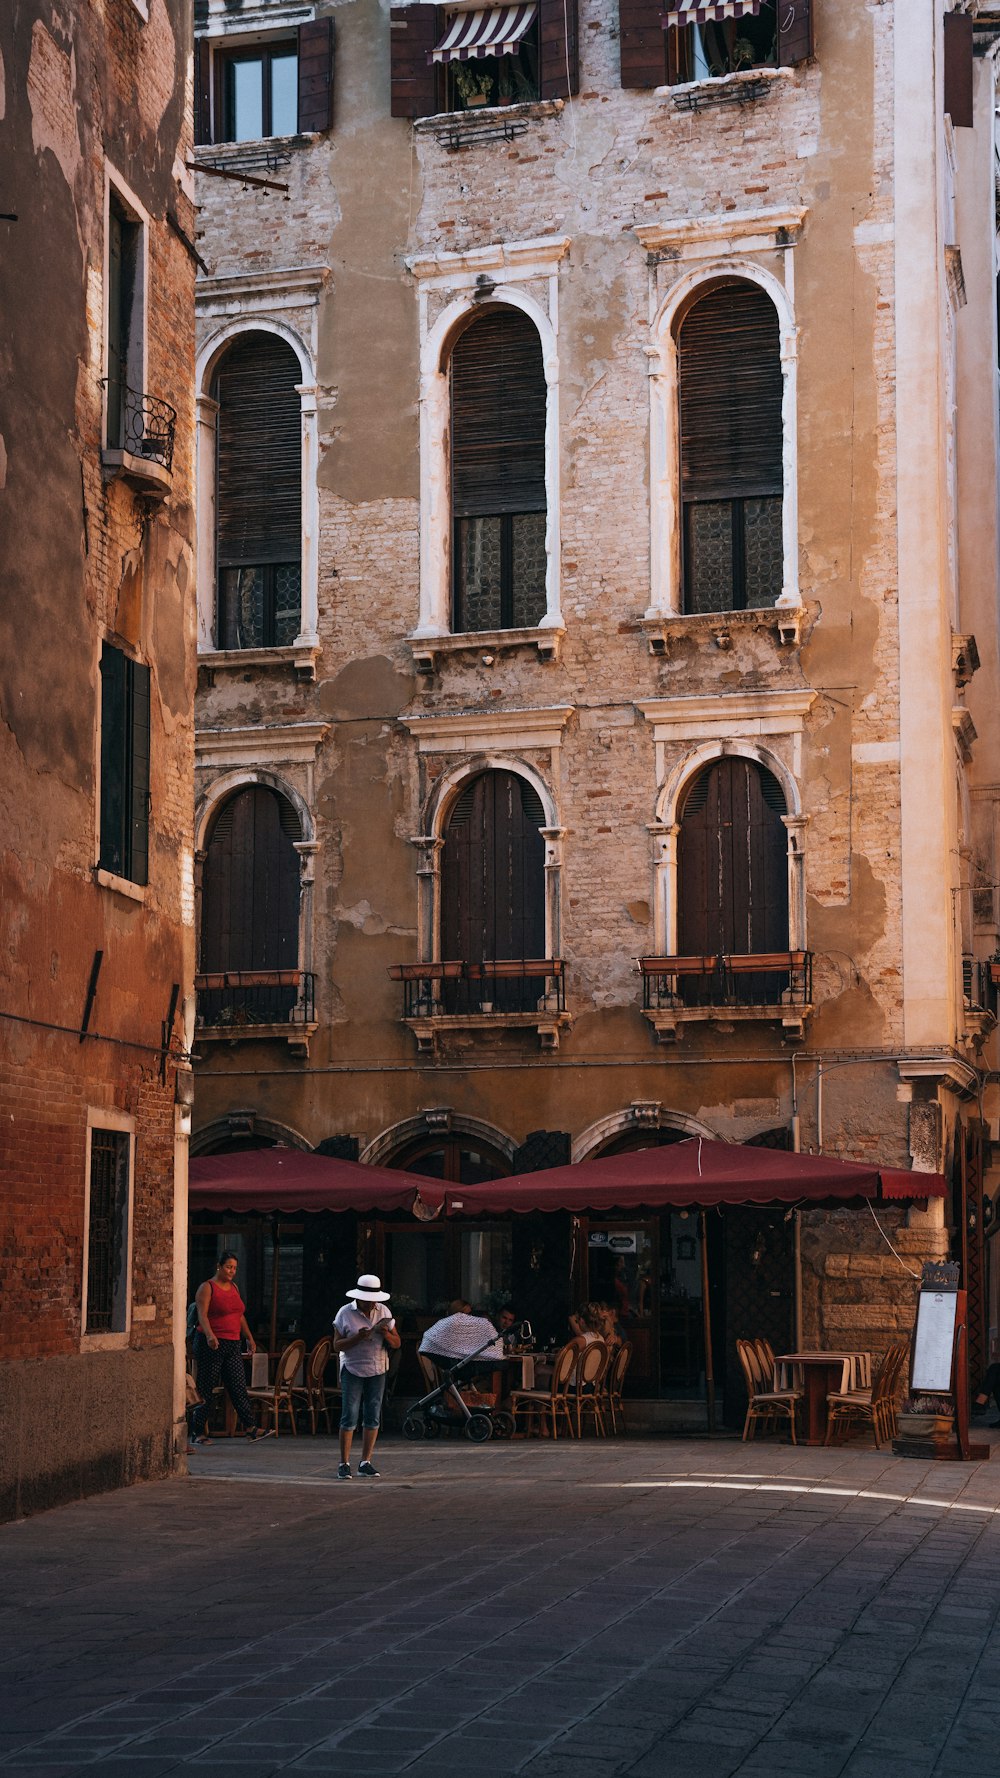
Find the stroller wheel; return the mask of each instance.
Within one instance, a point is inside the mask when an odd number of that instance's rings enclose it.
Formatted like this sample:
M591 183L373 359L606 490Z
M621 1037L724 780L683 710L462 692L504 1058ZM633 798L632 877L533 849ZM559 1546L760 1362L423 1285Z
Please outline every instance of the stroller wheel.
M473 1411L465 1425L465 1436L471 1441L477 1443L488 1442L493 1433L493 1422L490 1415Z
M493 1424L493 1434L494 1438L508 1439L513 1437L515 1426L514 1417L509 1413L503 1410L494 1412L492 1416Z
M424 1419L419 1415L410 1413L404 1420L402 1429L405 1438L409 1440L422 1440L426 1435L426 1429Z

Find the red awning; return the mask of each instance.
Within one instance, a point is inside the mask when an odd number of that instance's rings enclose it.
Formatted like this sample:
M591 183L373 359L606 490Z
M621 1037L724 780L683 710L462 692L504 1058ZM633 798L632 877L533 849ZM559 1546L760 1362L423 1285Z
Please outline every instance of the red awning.
M418 1191L429 1183L415 1175L285 1147L274 1147L191 1159L189 1170L189 1209L217 1211L287 1213L328 1210L387 1211L414 1210Z
M722 1204L813 1204L883 1198L925 1198L945 1196L946 1184L941 1174L890 1169L826 1157L731 1144L694 1137L677 1143L447 1190L446 1212L465 1216L548 1210L604 1212L681 1207L704 1208Z

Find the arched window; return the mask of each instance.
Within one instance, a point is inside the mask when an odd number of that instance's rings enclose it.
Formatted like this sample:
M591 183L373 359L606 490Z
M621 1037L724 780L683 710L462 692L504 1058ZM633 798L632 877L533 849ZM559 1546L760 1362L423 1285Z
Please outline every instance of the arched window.
M206 986L199 993L199 1017L203 1023L272 1023L287 1020L299 997L299 924L300 866L294 843L301 838L299 820L291 803L269 787L254 784L239 790L221 806L208 840L202 883L200 950L200 975Z
M441 957L466 963L469 979L443 985L454 989L452 1010L532 1010L545 992L545 980L514 971L477 978L474 966L545 958L544 840L540 831L546 819L538 793L522 776L503 769L479 774L463 787L450 813L445 830L441 877Z
M765 768L741 756L727 756L705 766L691 784L682 807L678 845L678 951L683 956L740 957L787 951L789 944L787 833L782 820L786 801L777 778ZM779 998L782 983L770 981L771 971L736 975L730 993L749 1004ZM718 984L709 977L681 977L683 997L690 1001L711 1001L718 996Z
M452 624L457 633L537 626L546 611L546 510L545 465L546 388L541 342L534 324L518 309L507 305L475 316L455 342L450 361L451 506L453 525Z
M302 380L301 364L291 346L271 333L255 332L239 336L227 349L213 377L211 392L219 407L216 425L216 489L217 647L239 649L292 645L301 628L302 531L302 411L296 387Z
M677 333L679 382L683 576L685 609L690 612L719 612L774 605L781 593L783 576L782 499L783 488L782 373L778 316L769 295L752 283L736 280L712 287L685 311Z

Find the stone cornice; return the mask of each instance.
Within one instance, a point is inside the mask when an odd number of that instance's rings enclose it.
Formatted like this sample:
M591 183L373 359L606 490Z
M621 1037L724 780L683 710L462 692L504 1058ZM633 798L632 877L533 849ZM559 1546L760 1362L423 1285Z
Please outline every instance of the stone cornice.
M804 720L818 694L812 687L764 692L737 692L726 694L653 699L636 703L636 707L645 719L653 725L656 741L687 740L720 734L746 737L758 734L784 734L801 732Z
M195 741L196 767L244 766L250 764L264 767L278 763L309 763L315 760L318 749L330 730L330 723L314 721L279 725L196 730Z
M400 718L415 739L420 753L455 752L487 752L492 749L553 748L560 746L563 729L573 713L573 705L561 705L548 708L496 711L435 713Z
M633 231L642 246L652 252L674 252L679 259L698 258L716 254L726 247L748 251L794 245L809 212L806 207L790 207L725 213L674 219L637 226Z
M549 275L571 247L571 236L551 236L511 242L497 242L462 252L446 252L430 255L409 255L403 261L415 279L433 289L435 285L453 288L472 283L481 273L492 273L507 279Z

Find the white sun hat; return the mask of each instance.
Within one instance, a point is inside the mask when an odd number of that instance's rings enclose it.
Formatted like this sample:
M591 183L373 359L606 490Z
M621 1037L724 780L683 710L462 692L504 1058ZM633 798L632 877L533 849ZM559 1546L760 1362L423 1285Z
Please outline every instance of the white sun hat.
M348 1297L359 1301L374 1302L389 1302L389 1293L382 1290L380 1278L373 1274L362 1274L358 1280L357 1287L346 1292Z

